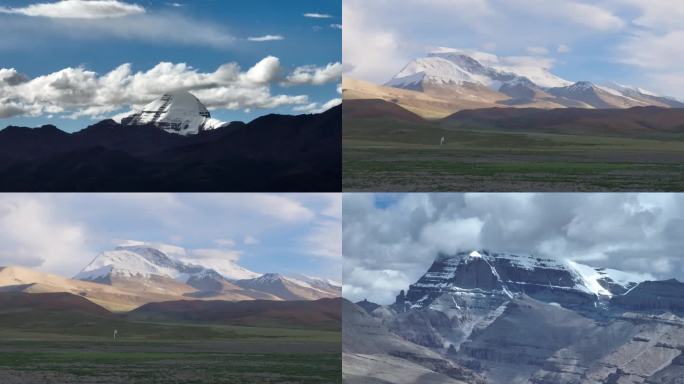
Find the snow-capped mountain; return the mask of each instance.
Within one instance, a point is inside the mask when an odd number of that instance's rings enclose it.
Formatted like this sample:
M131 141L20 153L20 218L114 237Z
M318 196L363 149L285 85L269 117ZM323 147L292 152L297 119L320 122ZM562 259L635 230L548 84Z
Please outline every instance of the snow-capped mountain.
M188 264L170 256L163 251L147 244L135 244L133 245L122 245L111 251L106 251L100 254L80 272L74 277L75 279L113 284L120 284L127 281L136 280L149 280L170 279L176 282L184 284L202 291L220 292L227 288L234 288L231 283L215 270L200 265Z
M328 281L323 279L300 276L300 278L287 277L276 273L268 273L253 279L240 280L235 282L240 287L269 293L287 300L313 300L323 298L339 297L341 294L341 286L332 284Z
M217 259L191 258L182 248L160 244L151 244L139 242L127 242L114 250L102 252L80 272L73 278L76 279L129 288L133 286L157 291L174 292L193 297L216 297L227 294L242 299L249 298L287 300L309 300L341 296L341 284L329 280L302 275L295 277L288 277L274 273L260 274L246 269L229 260Z
M549 259L531 255L493 252L485 250L470 251L451 255L439 255L430 268L405 294L400 294L394 306L399 310L428 307L442 295L457 296L486 296L497 297L497 305L518 295L523 294L545 302L552 302L568 307L594 306L598 302L607 300L614 296L625 292L649 277L608 269L597 269L574 262Z
M211 117L210 113L204 105L193 95L186 91L178 91L165 94L159 98L144 106L141 111L134 114L122 120L122 123L126 125L141 125L152 124L168 132L184 135L196 134L202 131L207 130L215 129L227 124Z
M585 81L573 82L560 77L543 68L533 68L505 66L488 62L486 54L479 53L473 56L461 50L448 48L440 48L424 57L413 60L384 85L386 86L423 92L432 96L448 99L458 99L490 103L494 106L520 106L550 108L629 108L639 106L684 107L684 103L672 98L658 95L640 88L634 88L612 83L600 85ZM481 56L479 61L475 56Z
M675 383L669 379L682 377L682 346L684 342L684 283L675 280L653 281L652 276L604 268L597 268L562 259L552 259L525 254L475 250L438 256L425 274L405 292L401 291L393 305L385 306L364 301L357 303L357 313L366 316L364 323L345 322L344 335L345 352L374 353L372 363L397 355L392 350L380 351L369 349L376 345L385 345L391 337L399 337L402 341L437 353L483 377L482 383L510 383L513 376L520 381L541 384L564 383ZM433 371L442 372L437 366L423 358L415 362ZM343 318L348 317L354 308L344 308ZM410 360L414 355L404 353L399 356ZM364 334L363 340L354 336Z

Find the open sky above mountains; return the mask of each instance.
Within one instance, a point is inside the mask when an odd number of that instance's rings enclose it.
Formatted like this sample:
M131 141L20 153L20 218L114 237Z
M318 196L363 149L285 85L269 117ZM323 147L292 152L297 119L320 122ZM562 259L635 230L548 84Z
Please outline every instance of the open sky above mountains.
M6 194L0 197L0 266L17 265L72 277L101 252L114 249L117 245L132 241L139 241L176 247L173 253L184 253L186 259L215 259L236 261L238 265L259 273L305 274L341 280L341 196L336 194L271 195L267 194Z
M450 47L488 54L488 59L497 61L501 67L542 67L570 81L614 82L643 88L684 99L684 50L679 42L684 36L684 3L666 0L643 1L635 0L608 0L594 1L568 0L549 1L539 0L419 0L410 2L345 0L343 5L344 23L344 42L343 51L345 75L379 83L386 82L411 60L439 47Z
M611 268L648 274L656 279L676 278L684 282L684 239L681 234L684 223L684 196L675 194L438 194L348 194L344 196L343 233L344 271L344 297L354 301L365 299L385 304L393 302L396 294L416 281L429 267L440 252L450 254L462 251L485 248L494 251L519 252L557 259L569 259L595 267Z
M180 88L190 90L211 110L213 117L223 121L248 120L266 113L307 113L319 111L339 102L338 86L341 72L341 5L339 0L318 0L229 2L214 0L185 1L129 0L6 0L0 7L0 124L34 126L50 123L66 130L80 129L103 118L120 115L153 100L165 92Z

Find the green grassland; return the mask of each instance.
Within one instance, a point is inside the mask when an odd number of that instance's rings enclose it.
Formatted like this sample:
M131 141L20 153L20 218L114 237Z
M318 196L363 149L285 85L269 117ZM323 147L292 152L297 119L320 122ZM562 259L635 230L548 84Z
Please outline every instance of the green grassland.
M668 191L684 190L684 137L634 138L560 134L537 132L506 132L484 127L460 126L447 126L434 123L416 124L377 120L345 120L343 134L343 187L345 191L609 191L631 190ZM439 145L441 136L448 142L443 146Z
M96 316L44 312L40 313L0 313L0 383L248 383L341 383L340 331L265 327L135 322L119 318L101 318ZM112 336L114 328L119 332L115 343Z

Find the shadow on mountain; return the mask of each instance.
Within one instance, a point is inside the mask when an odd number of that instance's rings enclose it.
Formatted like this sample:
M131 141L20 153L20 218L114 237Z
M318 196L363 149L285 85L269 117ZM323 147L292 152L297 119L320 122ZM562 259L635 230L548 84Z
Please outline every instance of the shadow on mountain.
M151 125L141 126L123 126L111 120L106 120L75 133L69 134L49 125L34 129L10 126L0 132L0 191L80 191L87 192L150 191L213 191L217 192L242 191L256 192L279 191L340 191L341 184L341 107L339 106L321 114L293 116L269 115L258 118L248 124L235 122L221 128L191 136L181 136L169 133Z

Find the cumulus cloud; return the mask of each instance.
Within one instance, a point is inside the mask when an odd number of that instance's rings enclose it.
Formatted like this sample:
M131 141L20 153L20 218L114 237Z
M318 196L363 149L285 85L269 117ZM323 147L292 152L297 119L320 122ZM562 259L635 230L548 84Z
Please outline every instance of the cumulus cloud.
M177 90L190 90L210 109L223 108L232 110L273 108L291 105L311 105L308 95L271 94L271 85L283 82L294 84L320 85L339 79L339 64L330 64L323 68L308 66L297 68L289 75L283 76L279 57L268 56L244 72L237 63L227 63L220 66L213 72L201 72L185 63L162 62L147 71L134 72L131 64L123 64L111 71L102 75L82 67L68 68L31 79L26 78L13 69L0 69L0 114L5 116L24 115L35 116L54 114L75 118L82 117L101 117L114 114L123 109L138 109L164 93Z
M338 62L336 63L328 63L325 67L307 66L298 67L286 78L285 85L321 85L339 80L342 75L342 64Z
M428 268L439 252L450 253L481 248L493 250L531 253L550 258L576 261L597 267L606 267L651 274L659 279L676 278L684 281L684 240L679 229L684 222L684 197L677 194L420 194L386 195L353 194L344 196L343 235L344 270L344 294L352 300L367 298L386 303L391 302L400 290L415 282Z
M68 273L83 266L93 257L86 246L85 229L78 223L72 222L63 218L46 202L19 195L2 195L0 199L0 242L2 246L0 250L0 266L17 265L32 267L43 267L57 273Z
M114 18L145 13L145 9L141 6L120 1L114 0L62 0L57 2L47 3L39 3L31 4L25 7L0 7L0 13L17 14L34 17L57 18L90 19Z
M68 194L5 194L0 196L0 266L19 265L67 276L74 276L99 253L121 244L154 244L175 257L191 262L201 260L203 264L211 263L218 268L234 261L246 262L249 269L263 272L284 271L291 267L293 258L301 257L308 260L299 272L339 278L341 263L330 264L330 244L311 242L314 237L325 239L322 222L339 222L341 219L321 214L331 203L333 198L326 194ZM290 255L283 259L283 251ZM246 246L259 242L258 246Z
M263 35L265 36L252 37L248 37L247 40L254 42L259 42L278 41L286 39L281 35Z

